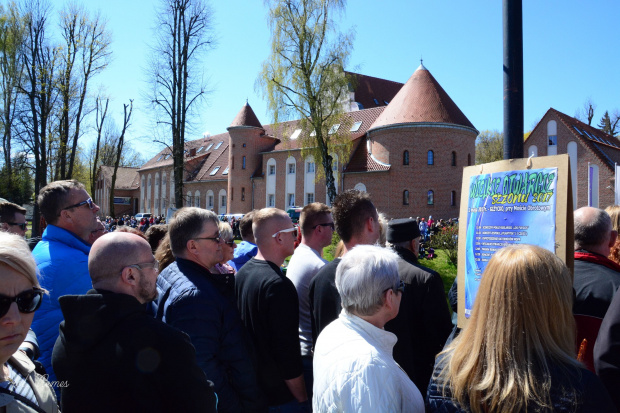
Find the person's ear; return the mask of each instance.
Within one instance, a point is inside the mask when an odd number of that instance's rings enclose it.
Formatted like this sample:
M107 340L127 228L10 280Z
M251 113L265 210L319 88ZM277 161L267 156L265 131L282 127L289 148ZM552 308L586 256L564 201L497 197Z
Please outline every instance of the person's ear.
M137 278L136 274L137 274L136 270L132 267L125 267L121 272L121 279L123 283L130 285L134 285L138 282Z

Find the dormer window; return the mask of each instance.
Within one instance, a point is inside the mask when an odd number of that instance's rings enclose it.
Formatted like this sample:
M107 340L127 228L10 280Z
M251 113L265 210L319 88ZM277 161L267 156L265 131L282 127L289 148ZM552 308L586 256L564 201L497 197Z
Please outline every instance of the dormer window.
M221 141L214 147L214 150L220 149L219 148L223 143L223 141Z
M210 174L210 176L213 176L214 175L219 171L220 167L221 166L218 166L214 168L213 169Z

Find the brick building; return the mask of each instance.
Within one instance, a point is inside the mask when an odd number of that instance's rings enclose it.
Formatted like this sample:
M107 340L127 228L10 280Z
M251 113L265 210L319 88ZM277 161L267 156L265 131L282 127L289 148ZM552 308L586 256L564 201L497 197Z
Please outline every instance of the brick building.
M422 216L432 215L436 218L458 217L459 210L462 167L474 164L475 140L478 132L426 68L421 65L405 84L353 73L355 86L342 104L347 111L340 124L331 125L330 133L344 133L351 142L351 152L339 157L335 154L333 168L337 192L353 188L369 191L378 209L389 217ZM327 202L326 186L318 169L322 165L299 146L305 133L299 125L299 121L284 122L278 125L263 125L247 103L237 115L224 133L187 142L184 184L185 204L213 210L217 213L244 213L256 208L271 206L286 209L291 206L302 206L314 201ZM140 168L140 212L162 213L174 203L174 186L172 172L172 157L167 147Z
M117 174L114 193L113 192L115 215L117 216L125 214L133 215L138 212L139 198L139 179L138 168L118 167ZM104 216L110 215L109 200L110 202L110 190L112 182L112 177L114 168L111 166L101 166L97 173L96 188L92 196L95 202L100 208L100 214Z
M550 108L528 137L524 143L524 157L535 156L546 156L560 154L568 154L570 158L570 164L572 183L573 205L574 209L590 205L596 207L603 208L614 204L615 163L620 163L620 140L605 133L576 119L554 109ZM591 200L589 197L589 166L592 170L592 189Z

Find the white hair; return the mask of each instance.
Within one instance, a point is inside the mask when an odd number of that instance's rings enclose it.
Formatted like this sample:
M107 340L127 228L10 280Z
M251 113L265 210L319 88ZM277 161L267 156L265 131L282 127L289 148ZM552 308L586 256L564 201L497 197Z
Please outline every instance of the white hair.
M383 293L390 288L397 289L399 284L398 265L398 255L391 250L377 246L367 245L358 245L345 254L337 268L335 281L337 289L340 295L342 306L346 312L358 315L367 316L375 314L383 304Z

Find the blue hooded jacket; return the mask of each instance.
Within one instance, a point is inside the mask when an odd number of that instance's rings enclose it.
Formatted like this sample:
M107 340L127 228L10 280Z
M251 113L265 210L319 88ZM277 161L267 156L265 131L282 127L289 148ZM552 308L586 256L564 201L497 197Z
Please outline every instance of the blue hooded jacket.
M49 381L56 381L56 377L52 369L51 360L53 348L59 333L59 326L64 317L58 301L59 297L65 295L77 295L84 294L92 288L92 284L88 270L88 256L91 247L85 242L74 234L67 230L50 224L45 230L41 240L33 250L33 254L39 270L38 278L41 286L49 291L49 295L45 295L40 308L36 311L32 326L38 338L41 355L39 359L49 375Z

